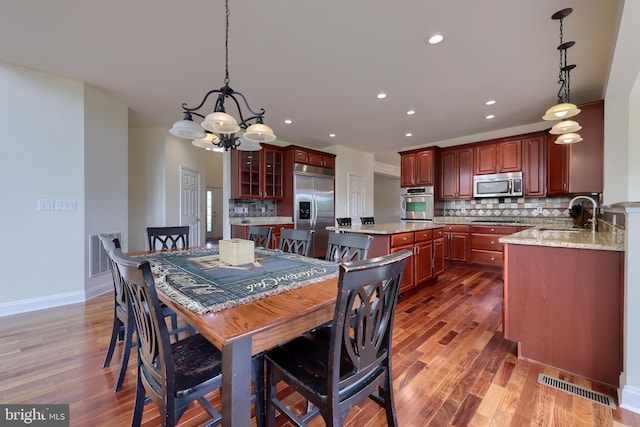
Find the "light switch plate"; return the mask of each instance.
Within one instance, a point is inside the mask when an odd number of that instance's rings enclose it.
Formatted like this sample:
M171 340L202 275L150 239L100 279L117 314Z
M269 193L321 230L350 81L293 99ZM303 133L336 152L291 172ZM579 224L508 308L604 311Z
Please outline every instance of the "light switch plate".
M55 210L58 211L76 211L77 209L77 201L75 200L56 200L55 203Z
M52 199L39 199L38 201L37 210L40 211L53 211L54 209L54 205L55 201Z

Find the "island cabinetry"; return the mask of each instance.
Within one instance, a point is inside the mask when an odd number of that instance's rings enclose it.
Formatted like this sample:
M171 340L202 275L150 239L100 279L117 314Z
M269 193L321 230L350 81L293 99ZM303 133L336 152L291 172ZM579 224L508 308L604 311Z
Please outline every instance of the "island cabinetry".
M279 249L281 230L283 228L293 229L293 224L256 224L256 226L265 227L273 227L272 235L270 240L269 249ZM231 237L233 238L248 239L248 235L249 225L231 225Z
M231 192L232 198L265 199L283 199L283 151L278 147L262 144L263 149L259 151L250 151L232 150L231 157L232 173Z
M332 169L336 168L335 167L335 155L320 152L311 150L306 150L298 148L294 148L294 162L304 164Z
M474 151L473 147L464 147L466 148L446 149L441 151L440 156L440 168L441 172L440 177L440 198L445 200L462 199L470 199L473 197Z
M506 338L518 342L518 355L548 365L617 387L622 366L623 251L616 251L510 244L505 244L504 286L504 334Z
M468 225L454 224L456 225L445 225L442 230L444 241L444 258L451 261L468 262L469 258L469 234Z
M441 274L445 271L445 252L444 233L441 228L434 230L433 245L433 275L437 276Z
M547 196L553 196L577 193L599 193L603 191L604 124L604 101L598 101L580 105L581 113L575 118L583 128L578 132L584 140L574 144L555 144L558 135L547 135Z
M438 158L438 152L436 148L426 150L406 152L401 152L401 187L430 186L436 185Z
M546 193L546 160L546 139L544 133L522 139L522 152L523 163L522 168L524 180L524 195L531 197L544 197Z
M419 286L428 281L434 277L434 263L433 230L415 231L414 261L415 265L414 270L414 280L415 286Z
M511 140L477 145L475 149L475 174L479 175L486 174L497 173L518 172L522 170L522 143L521 139Z
M415 286L414 275L416 260L414 246L415 239L414 232L407 232L405 233L400 233L391 235L390 240L390 248L388 253L394 253L406 249L414 253L414 256L408 258L399 292L404 292L411 289Z
M518 226L470 226L470 263L496 267L503 267L503 244L498 241L500 237L518 232Z

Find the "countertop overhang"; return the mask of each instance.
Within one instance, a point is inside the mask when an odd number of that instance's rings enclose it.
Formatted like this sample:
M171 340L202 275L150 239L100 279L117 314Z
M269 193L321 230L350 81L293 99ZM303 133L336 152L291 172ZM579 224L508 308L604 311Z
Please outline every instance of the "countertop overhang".
M443 228L444 224L436 224L429 222L395 222L391 223L371 224L363 225L339 226L330 226L325 229L338 232L345 232L365 234L369 234L388 235L409 232Z
M557 247L597 250L614 251L624 251L624 241L621 233L613 231L598 231L594 232L589 229L584 229L553 227L537 226L506 236L500 238L499 242L506 244Z

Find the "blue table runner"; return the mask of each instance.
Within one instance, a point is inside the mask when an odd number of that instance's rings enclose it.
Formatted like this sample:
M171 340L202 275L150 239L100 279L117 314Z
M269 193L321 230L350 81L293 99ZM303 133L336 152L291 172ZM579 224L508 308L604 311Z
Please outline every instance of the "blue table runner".
M156 286L168 296L188 309L199 314L210 312L215 312L311 284L327 280L338 275L339 266L335 263L278 251L255 249L255 263L236 266L231 266L220 261L218 248L169 252L162 252L141 256L150 262L152 271L156 276Z

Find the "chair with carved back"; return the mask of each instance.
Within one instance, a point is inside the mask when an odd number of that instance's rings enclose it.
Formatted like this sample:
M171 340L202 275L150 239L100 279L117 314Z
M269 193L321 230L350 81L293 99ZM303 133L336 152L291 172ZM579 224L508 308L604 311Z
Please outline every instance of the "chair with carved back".
M340 264L337 301L331 326L314 330L265 353L267 376L266 414L268 427L274 425L276 409L294 425L302 426L317 415L321 415L326 425L341 426L351 408L368 397L385 408L387 426L397 426L394 404L391 365L392 326L399 288L407 259L412 254L407 249L381 257ZM286 405L292 398L289 391L275 386L283 381L309 402L306 413L298 415Z
M360 234L330 233L327 247L326 260L339 262L346 261L362 260L367 258L370 244L371 244L372 236Z
M128 300L122 283L122 279L118 270L111 259L109 257L109 268L112 274L114 289L114 310L112 330L109 344L103 365L103 368L110 366L114 351L118 340L123 341L122 356L118 376L114 386L114 391L120 391L126 374L131 348L136 346L136 342L133 341L133 334L136 330L134 319L129 314ZM187 326L178 328L177 321L177 314L170 308L163 304L161 304L164 318L169 318L171 325L170 333L177 341L177 334L192 330ZM109 254L112 250L121 248L120 242L118 238L102 234L99 237L106 253Z
M282 228L281 231L279 249L282 251L307 256L309 252L313 235L313 230L301 230Z
M177 424L183 414L191 403L197 400L212 418L209 425L217 423L221 420L221 415L204 396L222 387L222 353L200 334L191 335L174 343L170 343L168 330L162 316L162 309L157 295L149 262L130 258L123 255L120 249L114 249L110 254L122 278L136 325L138 338L138 371L134 408L131 426L140 426L145 403L152 401L157 405L163 425L170 426ZM255 393L252 397L255 407L255 416L258 421L258 426L264 426L264 355L254 356L251 376L255 383Z
M351 226L352 224L352 219L349 217L343 217L341 218L336 218L336 223L337 221L338 226Z
M273 227L250 226L248 232L248 240L254 241L254 245L256 248L260 247L268 249L270 243L273 230Z
M185 226L148 227L147 226L147 231L149 250L155 251L159 250L161 251L181 249L185 249L189 247L189 225Z
M375 222L374 217L361 217L361 224L366 225L371 225L375 224Z

